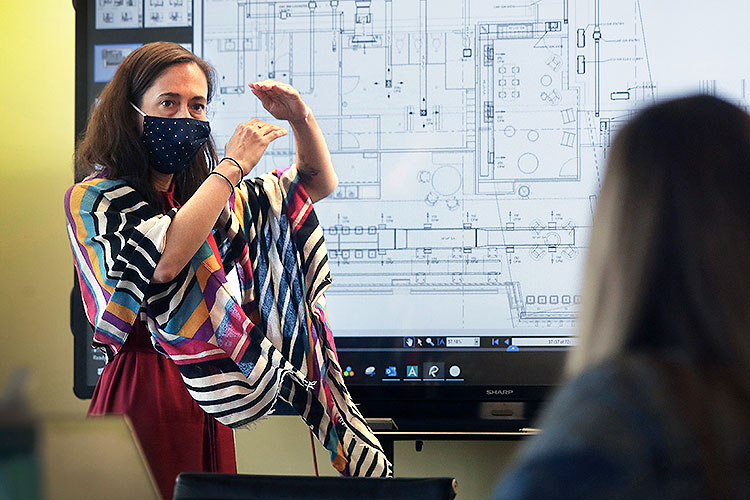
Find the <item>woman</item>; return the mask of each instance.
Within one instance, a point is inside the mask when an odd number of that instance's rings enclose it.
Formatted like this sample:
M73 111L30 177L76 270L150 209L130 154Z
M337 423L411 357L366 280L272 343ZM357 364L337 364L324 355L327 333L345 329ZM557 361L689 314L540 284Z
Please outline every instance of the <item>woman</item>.
M226 157L218 160L205 112L215 85L211 66L177 44L160 42L145 45L127 56L102 93L76 151L77 169L89 176L69 189L65 200L70 238L87 316L95 328L94 343L106 350L109 358L92 400L89 414L123 413L129 416L164 498L171 498L175 475L184 470L236 472L232 428L244 425L270 412L278 396L291 403L330 451L333 464L343 474L389 475L391 469L378 443L346 392L330 331L326 328L323 292L330 282L325 246L312 203L329 195L338 184L326 143L310 109L290 85L269 81L250 84L250 89L275 118L288 121L296 138L297 162L291 168L243 181L259 160L269 143L287 133L283 128L255 119L239 125L226 146ZM225 275L235 272L241 296L233 296Z
M568 374L572 379L556 394L541 422L542 433L529 442L518 463L499 484L495 499L544 498L747 498L750 493L750 295L750 205L750 119L745 112L717 98L702 96L670 101L644 110L619 132L611 150L593 227L580 321L580 346L569 355Z

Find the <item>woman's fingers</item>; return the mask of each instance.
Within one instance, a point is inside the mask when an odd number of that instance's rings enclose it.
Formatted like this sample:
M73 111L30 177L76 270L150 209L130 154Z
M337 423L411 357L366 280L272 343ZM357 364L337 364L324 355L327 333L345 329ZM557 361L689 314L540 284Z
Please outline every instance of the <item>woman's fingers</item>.
M263 80L265 81L251 83L250 87L254 94L260 98L266 97L269 98L291 96L296 96L297 92L295 88L288 84L281 82L270 80Z
M243 129L251 133L254 133L258 131L266 128L272 124L263 121L256 118L239 125L238 129Z
M251 90L256 97L264 104L264 107L272 98L272 96L266 91L262 89L254 87L251 84Z
M277 128L268 132L265 136L268 140L269 143L276 139L285 135L287 135L287 130L280 127Z
M267 90L282 83L274 80L266 79L266 80L254 82L250 84L251 88L255 88L263 90Z
M245 127L251 130L253 130L256 128L260 128L260 127L264 122L256 118L254 118L249 121L241 124L237 128L244 127Z
M259 98L262 100L265 99L270 99L273 95L273 85L268 81L250 84L251 91Z
M270 123L260 120L253 120L255 121L248 122L248 124L252 130L256 130L262 137L273 131L278 130L283 130L286 134L286 130L282 127L278 125Z
M286 129L277 125L264 122L258 129L259 133L264 136L266 136L280 132L280 135L274 137L272 140L283 135L286 135L287 133Z
M289 84L272 80L266 80L258 82L249 83L251 90L270 114L276 118L281 120L298 121L303 120L309 115L309 109L296 89Z
M257 164L270 142L282 136L287 134L287 130L282 127L260 120L256 118L238 125L236 132L230 139L226 146L226 156L232 157L240 163L243 169L245 176Z

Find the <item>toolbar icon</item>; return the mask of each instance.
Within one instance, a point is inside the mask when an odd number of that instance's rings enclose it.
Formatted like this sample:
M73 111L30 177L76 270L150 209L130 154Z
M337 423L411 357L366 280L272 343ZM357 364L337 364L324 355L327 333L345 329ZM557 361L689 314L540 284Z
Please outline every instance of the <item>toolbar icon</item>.
M424 377L432 379L444 379L444 362L427 362L423 364L424 373L425 373Z
M419 377L419 374L418 365L407 365L406 370L406 377L409 378L415 378Z

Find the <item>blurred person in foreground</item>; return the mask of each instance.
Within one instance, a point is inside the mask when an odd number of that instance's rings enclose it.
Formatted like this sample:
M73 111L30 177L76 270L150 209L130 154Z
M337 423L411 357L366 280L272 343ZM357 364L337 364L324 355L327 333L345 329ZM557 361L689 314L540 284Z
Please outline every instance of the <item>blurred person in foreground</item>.
M715 97L697 96L668 101L642 110L619 132L612 146L592 230L579 325L580 345L569 354L566 382L558 391L540 419L541 434L530 439L514 467L499 481L494 500L526 499L705 498L729 499L750 498L750 229L750 117L742 110Z

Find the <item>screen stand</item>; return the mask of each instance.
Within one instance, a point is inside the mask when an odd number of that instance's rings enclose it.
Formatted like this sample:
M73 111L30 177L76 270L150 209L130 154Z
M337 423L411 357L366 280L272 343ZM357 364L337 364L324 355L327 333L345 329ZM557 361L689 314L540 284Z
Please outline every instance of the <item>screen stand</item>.
M392 418L366 418L366 420L371 429L377 434L384 431L397 431L398 427ZM395 439L387 435L379 435L379 440L383 449L384 453L392 465L394 462L394 443Z
M444 432L436 432L432 431L420 432L389 430L373 430L375 434L380 442L384 452L391 464L395 464L394 455L394 445L395 441L414 441L416 452L422 451L423 443L426 440L455 441L493 441L497 440L508 441L520 440L526 437L540 433L540 429L525 427L520 429L512 431L496 431L458 432L454 431Z

